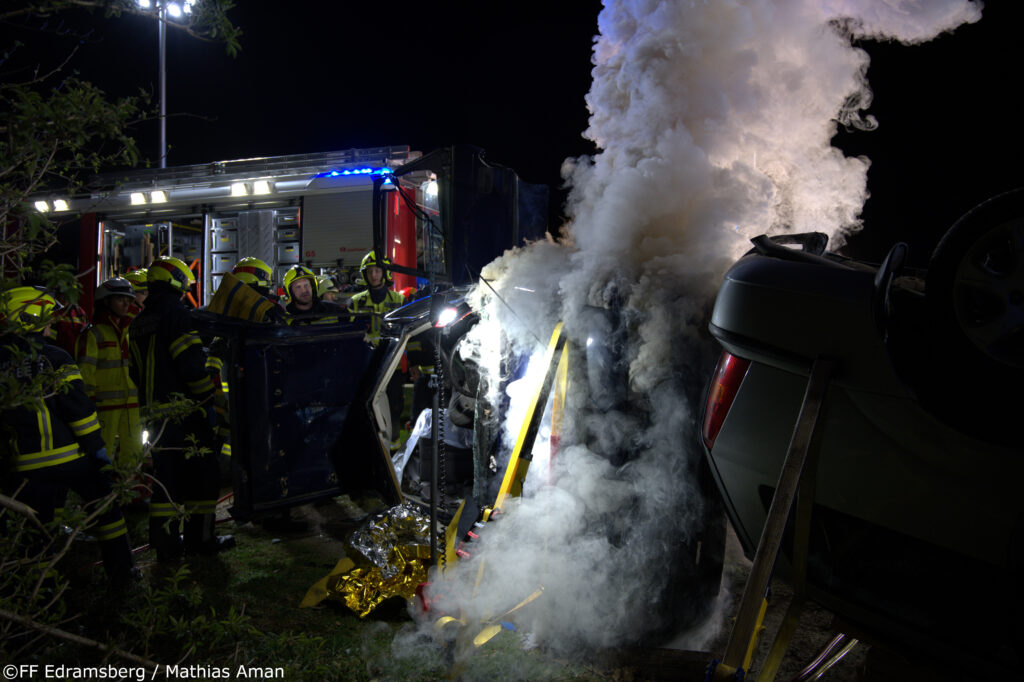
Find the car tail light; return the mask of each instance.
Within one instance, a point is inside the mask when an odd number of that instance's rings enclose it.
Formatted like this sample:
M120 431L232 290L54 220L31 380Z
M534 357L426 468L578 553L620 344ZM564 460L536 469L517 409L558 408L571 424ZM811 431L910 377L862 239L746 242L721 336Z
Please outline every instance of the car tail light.
M705 408L705 413L702 434L705 446L710 450L722 426L750 364L749 360L734 356L727 352L723 352L716 368Z

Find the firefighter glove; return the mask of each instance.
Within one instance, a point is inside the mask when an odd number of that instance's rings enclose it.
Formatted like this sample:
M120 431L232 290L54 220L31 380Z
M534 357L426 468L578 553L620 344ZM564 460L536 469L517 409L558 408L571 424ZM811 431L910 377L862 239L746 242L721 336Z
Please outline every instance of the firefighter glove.
M112 463L108 455L107 451L105 447L101 447L92 454L93 458L97 460L102 466L111 465Z

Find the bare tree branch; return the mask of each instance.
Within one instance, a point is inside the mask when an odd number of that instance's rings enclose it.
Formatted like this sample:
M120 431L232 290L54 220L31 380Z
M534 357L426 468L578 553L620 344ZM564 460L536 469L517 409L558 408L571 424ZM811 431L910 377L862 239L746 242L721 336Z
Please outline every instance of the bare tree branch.
M98 651L107 654L112 654L126 660L145 666L150 669L159 670L160 664L127 651L122 650L85 637L80 636L52 626L44 624L5 609L0 608L0 617L48 635L66 640Z

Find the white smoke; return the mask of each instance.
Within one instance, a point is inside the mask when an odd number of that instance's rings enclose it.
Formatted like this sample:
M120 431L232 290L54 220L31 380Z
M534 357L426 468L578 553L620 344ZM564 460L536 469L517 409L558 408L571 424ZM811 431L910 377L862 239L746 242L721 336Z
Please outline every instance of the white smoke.
M528 495L508 505L506 517L484 529L475 560L455 567L457 603L447 605L472 621L499 617L543 584L544 594L515 615L539 640L560 648L622 644L657 626L658 603L670 582L674 550L689 534L703 504L689 476L700 456L696 400L716 352L705 336L708 309L724 271L757 234L816 231L828 234L833 248L859 226L859 215L867 194L867 158L848 158L829 144L840 123L873 126L863 115L872 98L865 79L869 57L851 43L858 36L917 43L980 18L981 5L964 0L717 0L710 2L624 0L608 3L599 15L586 136L600 149L594 157L567 161L562 172L571 187L569 236L562 245L548 241L506 254L483 272L501 298L482 286L477 293L483 320L473 333L481 364L496 372L502 334L516 352L529 355L545 344L556 320L564 320L571 339L583 346L587 332L583 306L618 307L627 343L621 350L629 364L630 408L619 412L570 411L566 425L575 442L556 454L553 485L534 484ZM582 381L573 386L576 407L586 404L590 388ZM629 463L618 467L607 453L627 452ZM477 571L481 557L488 563L482 574Z

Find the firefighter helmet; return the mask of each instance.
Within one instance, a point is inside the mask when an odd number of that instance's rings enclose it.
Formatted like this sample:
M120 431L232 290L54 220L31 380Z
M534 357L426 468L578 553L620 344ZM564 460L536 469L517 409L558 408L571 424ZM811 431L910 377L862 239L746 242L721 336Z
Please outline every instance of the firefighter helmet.
M284 276L283 283L286 297L290 300L292 298L291 291L291 285L297 280L307 278L311 280L310 283L315 294L317 287L316 276L309 268L300 264L291 267Z
M166 283L179 292L185 292L195 281L194 275L185 263L176 257L161 257L153 261L148 269L147 280L150 285L159 282Z
M247 257L242 259L233 267L232 272L237 278L246 284L253 286L270 288L272 281L272 270L270 266L260 259L253 257Z
M392 277L390 269L391 263L385 256L379 264L374 251L371 251L364 256L361 262L360 269L360 275L365 283L369 285L366 275L366 268L373 266L381 267L383 271L383 284L388 285L392 283Z
M317 295L321 298L323 298L324 294L330 291L338 292L339 291L332 278L326 275L321 275L316 277L317 291Z
M134 299L135 295L135 291L131 282L125 278L112 278L100 284L96 289L94 296L94 302L97 303L113 296L126 296Z
M147 270L143 268L130 271L124 274L122 277L130 282L136 292L148 290L148 275Z
M50 293L46 291L44 287L22 286L4 291L0 297L0 314L6 322L18 330L26 332L33 332L42 330L49 321L52 315L63 308Z

